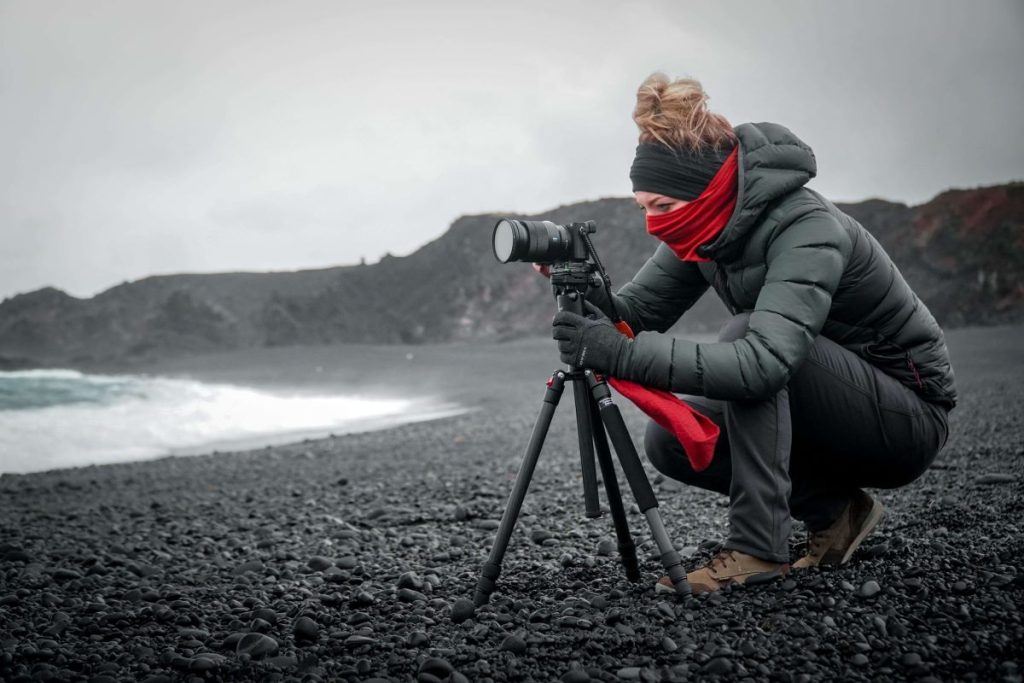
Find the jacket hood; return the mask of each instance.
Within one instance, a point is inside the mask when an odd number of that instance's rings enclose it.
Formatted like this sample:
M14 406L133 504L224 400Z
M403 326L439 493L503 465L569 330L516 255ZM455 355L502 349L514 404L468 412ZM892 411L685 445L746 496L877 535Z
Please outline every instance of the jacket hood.
M733 128L738 140L738 191L736 207L729 221L714 241L698 248L698 253L706 258L727 260L743 243L745 237L771 202L803 186L816 175L816 162L812 149L784 126L771 123L746 123Z

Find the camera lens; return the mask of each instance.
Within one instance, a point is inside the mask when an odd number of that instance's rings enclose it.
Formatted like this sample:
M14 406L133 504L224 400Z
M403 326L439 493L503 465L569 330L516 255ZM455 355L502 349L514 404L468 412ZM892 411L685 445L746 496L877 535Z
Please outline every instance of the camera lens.
M504 219L497 222L492 237L492 244L495 256L501 262L522 261L546 263L568 260L572 257L572 236L567 228L549 221L525 221Z

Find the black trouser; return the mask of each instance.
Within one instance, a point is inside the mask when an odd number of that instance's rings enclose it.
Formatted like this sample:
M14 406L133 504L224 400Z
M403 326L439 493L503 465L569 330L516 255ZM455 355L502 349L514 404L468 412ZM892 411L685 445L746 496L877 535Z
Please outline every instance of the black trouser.
M947 410L922 399L910 389L831 340L818 335L808 357L784 388L771 398L761 401L722 401L683 395L683 400L715 421L722 431L710 467L696 473L676 437L654 423L649 423L645 440L646 455L658 470L674 479L730 496L730 534L724 546L775 562L789 562L788 545L792 517L804 522L811 531L826 528L841 514L855 489L863 487L895 488L913 481L928 468L948 436ZM719 341L732 341L744 336L750 314L734 316L723 329Z

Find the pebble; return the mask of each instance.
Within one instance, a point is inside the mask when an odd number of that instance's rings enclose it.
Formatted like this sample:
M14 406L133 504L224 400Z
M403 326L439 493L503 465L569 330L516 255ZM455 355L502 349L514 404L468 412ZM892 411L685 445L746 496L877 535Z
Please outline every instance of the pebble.
M361 591L357 592L352 601L354 605L364 607L373 605L376 601L372 594L362 589Z
M242 575L249 572L257 573L262 571L263 567L263 563L258 560L250 560L235 567L233 573L236 575Z
M883 557L887 555L889 551L889 544L886 541L860 549L860 556L865 559L875 559Z
M714 657L701 668L701 672L710 675L723 675L731 673L734 667L733 661L726 657Z
M640 667L622 667L616 673L617 677L622 680L639 680L641 671Z
M246 633L237 641L236 652L239 654L246 654L255 659L259 659L276 654L279 648L277 641L266 635L258 633Z
M129 570L130 571L137 576L145 578L160 573L160 569L149 564L138 562L131 562L126 565Z
M678 646L674 640L668 636L664 636L661 642L661 646L666 652L671 653L675 652L678 648Z
M309 568L315 571L322 571L334 565L334 561L322 556L313 556L307 563Z
M456 623L461 623L474 616L476 608L474 602L466 598L457 598L452 606L451 615L452 620Z
M189 669L194 672L199 673L204 673L220 667L225 663L226 659L221 655L209 653L203 653L193 657L190 662Z
M376 644L376 639L366 636L358 635L351 635L346 638L344 642L345 646L352 648Z
M863 598L872 598L881 591L881 588L877 581L873 580L868 580L862 584L858 592L858 595Z
M52 576L54 580L60 582L81 579L83 575L79 572L71 569L61 568L54 571Z
M978 485L987 485L1013 483L1017 482L1018 478L1014 475L1006 473L989 473L976 478L974 483Z
M537 544L543 544L547 540L553 537L552 533L546 530L533 530L530 534L530 540Z
M417 630L410 633L406 640L406 645L411 648L429 647L430 640L429 636L423 631Z
M921 665L922 661L921 655L915 652L906 652L901 659L901 663L905 666L910 667L915 667Z
M527 648L526 642L519 636L512 634L503 639L499 648L500 650L512 652L513 654L520 655L526 652Z
M414 572L406 572L401 574L398 580L397 585L398 588L408 588L417 591L422 591L425 585L423 579Z
M4 556L4 560L10 562L14 562L29 563L33 561L33 557L22 549L10 549Z
M869 659L865 654L861 653L857 653L851 657L851 663L856 666L865 666L869 663Z
M602 556L611 556L616 550L617 546L615 542L610 539L603 539L598 543L597 550L597 555Z
M562 683L589 683L591 679L590 675L585 670L579 669L571 669L564 674L561 678Z
M409 588L401 588L397 594L399 600L403 602L427 602L427 597L423 593Z
M443 679L451 675L454 671L453 665L443 658L432 657L425 660L419 667L419 673L428 673L433 675L440 679Z
M257 610L253 614L254 618L260 619L270 624L275 624L278 618L276 612L268 608L262 608Z
M294 635L297 640L305 640L310 641L319 639L319 626L314 620L306 616L301 616L295 622L292 629Z
M264 665L270 667L281 669L290 669L298 667L298 661L296 657L289 655L278 655L264 660Z

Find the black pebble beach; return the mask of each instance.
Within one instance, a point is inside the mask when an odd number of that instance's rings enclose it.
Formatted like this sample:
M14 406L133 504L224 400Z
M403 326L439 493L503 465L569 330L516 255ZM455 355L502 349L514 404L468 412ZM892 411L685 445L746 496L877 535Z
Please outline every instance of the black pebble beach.
M646 524L624 489L630 526L638 542L643 581L628 583L617 559L610 517L585 519L571 397L559 408L490 604L475 608L470 600L529 435L552 363L504 365L480 380L473 413L385 430L240 452L0 477L0 679L7 681L227 680L364 681L533 681L819 680L1021 681L1024 667L1024 365L1020 342L1024 327L958 330L949 335L963 401L951 416L952 436L933 468L905 490L873 492L887 508L886 518L848 564L839 570L794 572L784 581L697 597L657 596L652 588L661 571ZM725 532L725 499L666 481L649 468L670 535L693 567L709 555ZM642 443L643 418L635 409L623 407L635 441ZM801 552L800 534L793 534L794 558Z

